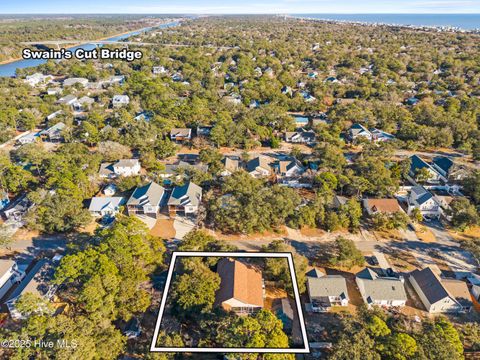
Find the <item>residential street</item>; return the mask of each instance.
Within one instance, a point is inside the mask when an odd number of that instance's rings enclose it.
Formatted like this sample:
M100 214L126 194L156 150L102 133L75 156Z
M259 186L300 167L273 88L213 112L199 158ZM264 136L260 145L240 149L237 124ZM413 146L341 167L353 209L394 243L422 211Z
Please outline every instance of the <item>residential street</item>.
M299 231L289 228L287 236L282 236L258 239L251 239L228 241L242 250L251 251L258 251L263 246L275 239L282 239L288 242L300 253L309 257L318 255L327 244L332 241L339 235L346 237L354 241L359 249L366 254L376 250L382 250L388 254L392 254L396 252L395 250L408 253L416 259L418 265L425 266L443 262L455 272L462 271L474 271L477 266L473 257L470 253L462 249L458 243L454 241L438 222L424 223L431 232L435 235L436 242L426 242L419 239L414 231L408 230L403 230L400 233L404 240L400 241L393 239L376 240L372 233L364 229L359 234L343 234L327 233L318 237L310 237L303 235Z

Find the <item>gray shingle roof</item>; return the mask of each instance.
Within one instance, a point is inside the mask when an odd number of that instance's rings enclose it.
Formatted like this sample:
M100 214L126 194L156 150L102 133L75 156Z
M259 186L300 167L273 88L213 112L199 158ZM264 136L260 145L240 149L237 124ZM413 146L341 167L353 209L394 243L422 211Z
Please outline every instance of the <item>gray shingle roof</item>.
M42 259L35 264L22 281L9 297L8 301L12 300L25 293L33 293L42 296L46 295L49 289L48 283L53 277L54 270L52 265L47 259Z
M307 286L309 294L311 298L331 296L348 297L348 293L347 289L346 280L343 276L337 275L327 275L318 278L308 277L307 280Z
M406 301L407 297L403 282L399 279L378 277L378 275L370 269L366 268L357 274L357 283L364 298L369 302L373 302L377 300L384 300L389 301L398 300L398 301L402 300Z
M413 277L420 288L431 305L435 303L442 299L450 296L449 294L442 284L440 278L433 272L431 268L428 267L422 270L414 270L409 276Z
M263 156L259 156L247 162L246 166L247 172L251 172L255 171L257 167L260 167L266 170L270 171L270 162L269 158Z
M168 205L182 205L189 202L194 206L198 206L200 202L202 193L202 188L199 186L191 182L187 182L184 186L176 186L173 191L168 201Z
M133 206L137 205L141 206L148 205L155 206L159 206L165 193L165 191L163 187L154 182L150 182L150 183L146 185L141 187L137 187L128 200L127 205L131 205Z

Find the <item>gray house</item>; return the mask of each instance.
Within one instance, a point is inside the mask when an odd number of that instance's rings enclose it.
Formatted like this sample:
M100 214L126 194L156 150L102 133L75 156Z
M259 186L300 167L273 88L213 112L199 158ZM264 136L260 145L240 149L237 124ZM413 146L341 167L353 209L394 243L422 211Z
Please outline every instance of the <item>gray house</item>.
M184 186L176 186L172 192L168 201L168 205L171 216L175 216L177 212L185 215L192 214L196 214L201 201L202 195L202 188L199 186L191 182L187 182Z
M466 283L460 280L448 279L442 279L430 268L428 267L422 270L416 270L410 273L409 280L415 290L418 294L422 302L429 313L455 313L470 310L472 306L471 298Z
M312 312L326 312L333 306L347 306L349 302L346 280L342 275L325 275L319 271L315 272L311 272L307 274L307 288L311 306Z
M145 215L151 217L156 218L159 211L161 207L165 197L165 191L163 187L159 185L154 182L151 182L145 186L137 187L132 194L127 202L127 211L129 215Z

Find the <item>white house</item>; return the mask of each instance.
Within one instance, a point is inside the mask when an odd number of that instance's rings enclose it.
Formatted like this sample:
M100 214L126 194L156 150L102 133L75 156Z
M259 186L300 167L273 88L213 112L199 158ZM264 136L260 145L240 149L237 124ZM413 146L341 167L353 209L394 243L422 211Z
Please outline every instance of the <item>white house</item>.
M259 156L247 162L246 167L247 172L253 177L257 178L266 177L270 176L272 173L272 169L270 165L270 159L264 156Z
M108 83L111 85L118 84L120 85L124 83L125 81L125 76L123 75L114 75L116 76L112 76L108 79Z
M153 74L157 75L159 74L163 74L167 72L167 71L164 66L154 66L152 69Z
M324 312L329 310L333 306L347 306L349 302L346 279L340 275L325 275L319 271L307 273L307 288L310 301L310 305L313 312Z
M42 84L52 79L53 77L50 75L44 75L40 73L34 73L34 74L26 76L26 78L24 81L28 84L33 87L39 84Z
M382 130L374 128L375 129L371 129L371 131L372 137L375 142L383 142L390 141L395 139L395 136Z
M112 217L116 215L120 210L120 206L124 204L124 197L93 197L90 202L89 211L92 216L99 217L109 216Z
M457 288L465 287L464 288L466 292L463 296L469 303L469 307L470 309L472 304L467 286L462 280L450 280L441 279L431 268L428 267L422 270L416 270L410 273L409 280L415 290L419 296L426 309L430 313L457 313L465 310L463 304L446 288L449 286Z
M67 105L71 106L72 105L78 100L76 96L70 94L60 98L57 102L58 104Z
M130 176L139 175L141 168L140 163L138 159L121 159L114 163L102 163L100 167L99 176L103 178L112 178L118 176Z
M315 140L315 132L312 130L306 130L302 128L296 131L292 132L285 132L285 140L286 142L295 143L301 143L310 144L314 142Z
M112 100L112 106L115 108L117 108L128 105L130 101L130 99L128 95L114 95L113 99Z
M385 307L402 307L406 305L407 296L405 291L403 279L401 279L390 277L381 277L371 269L365 268L356 275L356 282L364 301L369 307L375 305Z
M56 95L61 94L63 90L61 89L63 88L58 87L54 87L52 88L48 88L46 92L47 92L47 95Z
M74 111L79 112L83 112L88 110L95 101L93 98L86 96L84 96L72 103L72 107Z
M18 266L16 262L12 259L0 259L0 300L2 299L14 284L20 282L25 276L25 269Z
M442 213L442 209L440 205L434 196L422 186L417 185L412 188L408 198L408 214L411 214L415 208L420 210L421 213L424 218L434 218L438 219Z
M275 163L274 166L275 171L278 177L286 179L291 178L297 178L304 174L306 170L298 160L294 158L291 158L286 160L281 160Z
M358 123L356 123L351 126L347 133L347 136L350 141L358 140L362 138L363 139L370 141L373 139L373 134L362 125Z

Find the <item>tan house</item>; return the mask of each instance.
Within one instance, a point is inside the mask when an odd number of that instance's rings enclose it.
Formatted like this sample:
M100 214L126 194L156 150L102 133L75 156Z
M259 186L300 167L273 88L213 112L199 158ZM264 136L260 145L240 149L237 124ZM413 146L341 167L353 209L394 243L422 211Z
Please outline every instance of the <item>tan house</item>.
M221 307L226 311L233 311L238 314L248 314L257 311L263 307L264 291L263 281L261 272L239 261L228 258L222 258L217 265L217 272L221 279L220 289L216 293L215 305Z

